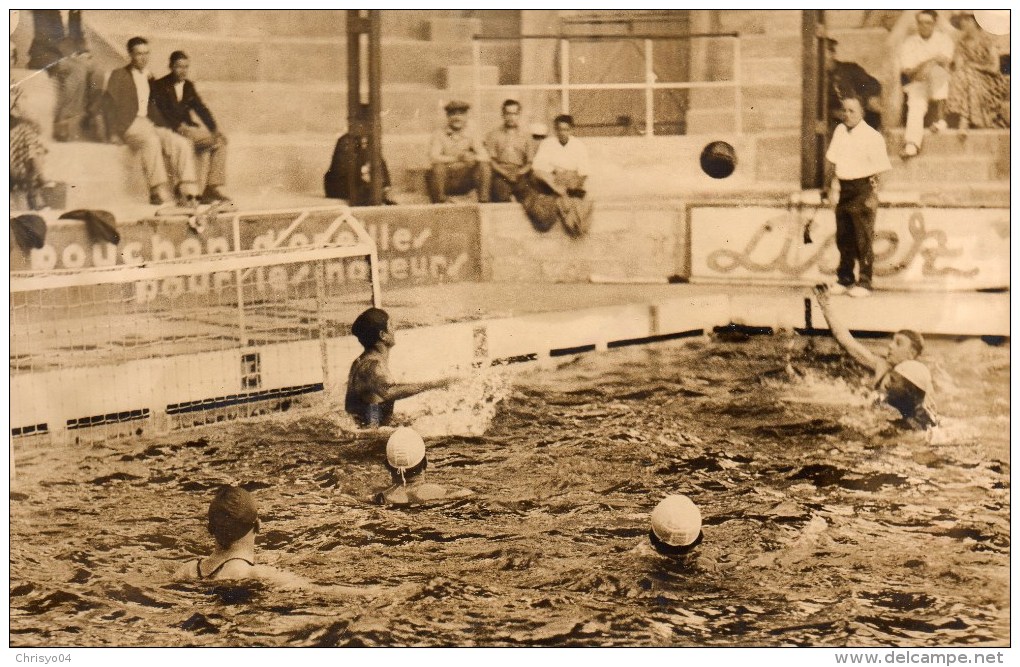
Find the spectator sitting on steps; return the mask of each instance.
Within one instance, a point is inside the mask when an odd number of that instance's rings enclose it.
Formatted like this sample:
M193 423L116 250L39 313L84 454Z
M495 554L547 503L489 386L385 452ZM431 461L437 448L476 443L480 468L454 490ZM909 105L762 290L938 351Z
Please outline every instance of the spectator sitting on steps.
M350 206L365 206L372 205L371 175L371 154L369 150L369 134L370 106L362 104L359 108L357 117L352 121L349 131L340 137L335 147L330 167L324 176L324 188L326 197L347 200ZM382 182L382 196L384 204L393 205L397 203L392 197L390 176L386 161L381 160ZM354 182L355 188L353 193L349 193L349 170L351 165L355 167Z
M489 133L485 141L485 146L490 155L492 168L492 192L491 201L496 202L510 202L518 191L521 180L531 169L531 163L535 150L535 145L531 138L520 128L521 105L517 100L507 99L502 104L503 124Z
M479 138L468 125L467 115L470 105L462 101L452 101L445 106L447 126L434 132L431 139L430 150L431 169L428 174L429 193L433 203L448 203L450 194L466 194L473 189L477 191L479 203L489 202L492 173L489 154Z
M925 117L931 103L936 117L931 126L933 132L943 131L948 127L944 117L944 105L949 93L949 66L953 58L954 44L951 38L936 27L938 13L933 10L920 10L915 16L917 33L906 38L900 48L900 64L907 101L907 116L903 150L900 157L909 158L919 154L923 139Z
M979 26L972 12L963 12L953 16L949 22L962 32L957 42L949 88L948 110L959 115L959 129L965 133L970 127L989 128L1009 128L1010 122L1009 102L1010 82L1001 74L998 50L993 40Z
M200 201L207 204L219 201L230 201L221 189L225 183L227 139L218 129L212 114L199 95L193 82L187 78L190 64L188 56L182 51L174 51L169 58L170 73L152 83L152 93L155 104L160 112L158 119L164 126L189 140L193 146L197 161L196 168L202 190Z
M191 208L197 205L195 154L191 141L167 128L168 123L152 99L151 88L153 77L147 68L150 52L148 41L141 37L133 37L126 43L130 61L127 66L111 71L103 102L110 142L117 144L125 143L141 157L143 171L150 188L150 203L160 205L172 203L170 176L174 177L178 185L179 204Z

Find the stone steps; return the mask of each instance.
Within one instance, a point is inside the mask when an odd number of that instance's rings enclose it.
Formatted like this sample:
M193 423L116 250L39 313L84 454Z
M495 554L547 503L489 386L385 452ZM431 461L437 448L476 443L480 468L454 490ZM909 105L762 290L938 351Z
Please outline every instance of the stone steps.
M346 43L343 35L336 37L289 37L221 36L214 40L200 33L177 32L154 35L149 38L152 55L149 68L159 77L166 73L169 54L176 50L184 50L191 59L190 77L196 81L339 82L346 78ZM471 46L469 42L458 43L387 39L382 43L382 73L384 82L424 84L441 87L446 66L471 64ZM124 43L137 32L105 33L107 40L115 44Z

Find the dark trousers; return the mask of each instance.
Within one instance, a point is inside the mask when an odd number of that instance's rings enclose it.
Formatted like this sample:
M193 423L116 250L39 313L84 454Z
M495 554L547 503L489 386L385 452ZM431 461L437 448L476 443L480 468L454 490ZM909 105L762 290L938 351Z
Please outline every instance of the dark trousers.
M491 202L512 202L518 188L518 184L510 181L500 173L493 171L491 185Z
M840 195L836 210L836 243L840 256L837 272L838 283L847 286L855 284L854 271L854 263L858 263L858 277L855 283L866 288L871 289L874 255L873 246L874 230L878 201L868 177L854 180L840 180Z
M428 183L430 196L433 203L447 202L449 194L466 194L473 189L477 190L479 202L488 202L490 198L491 178L492 174L491 165L487 162L466 163L461 161L452 163L434 163L428 174Z

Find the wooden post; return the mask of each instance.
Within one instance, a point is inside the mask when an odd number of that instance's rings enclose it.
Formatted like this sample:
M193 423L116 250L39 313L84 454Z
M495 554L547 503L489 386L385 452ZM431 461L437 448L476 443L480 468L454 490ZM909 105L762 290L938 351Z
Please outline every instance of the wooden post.
M825 19L824 10L802 10L802 95L801 188L806 189L821 188L824 175L824 159L827 137L827 119L825 113L827 93L824 83L825 73L824 61L825 55Z

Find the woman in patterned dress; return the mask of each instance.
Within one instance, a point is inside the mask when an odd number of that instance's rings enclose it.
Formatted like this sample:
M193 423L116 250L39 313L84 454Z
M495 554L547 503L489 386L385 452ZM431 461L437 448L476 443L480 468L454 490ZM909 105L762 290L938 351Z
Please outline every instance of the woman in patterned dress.
M969 127L990 128L1009 128L1009 83L1000 72L998 50L990 37L984 33L970 11L954 15L950 22L961 31L955 50L948 102L949 111L960 115L960 129L966 131Z
M10 192L25 192L28 205L31 209L41 208L41 202L38 197L38 189L46 183L43 174L42 163L46 150L41 140L39 126L33 121L24 116L19 105L22 90L16 84L10 86ZM13 71L18 54L12 42L10 48L10 66Z

